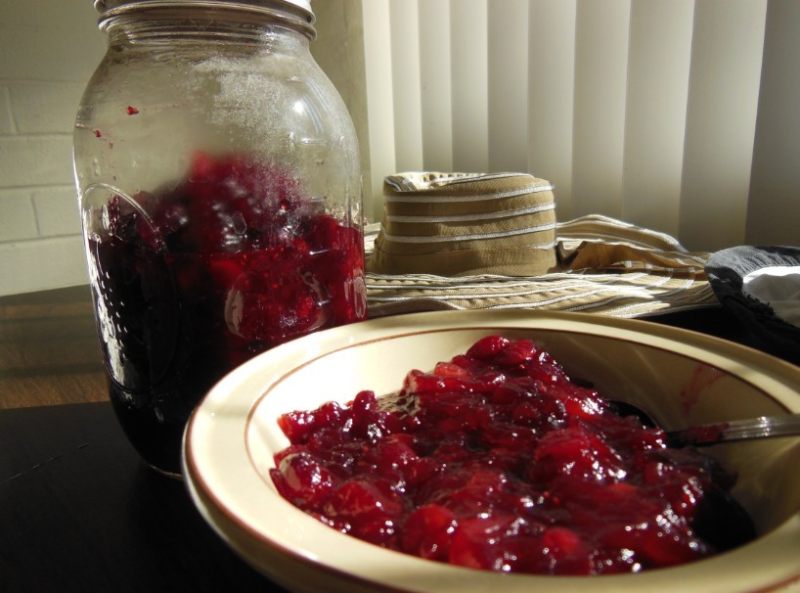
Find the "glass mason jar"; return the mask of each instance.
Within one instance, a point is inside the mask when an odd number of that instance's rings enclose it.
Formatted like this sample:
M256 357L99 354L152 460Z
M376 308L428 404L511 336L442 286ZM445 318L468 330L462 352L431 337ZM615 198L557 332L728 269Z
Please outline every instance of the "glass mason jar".
M338 93L310 55L309 44L314 37L313 16L307 0L96 0L100 26L109 35L108 51L88 85L78 110L74 140L74 165L98 331L105 357L113 406L127 436L148 464L167 473L180 473L180 440L188 415L208 389L229 370L270 347L320 329L360 320L366 316L360 173L357 143L352 122Z

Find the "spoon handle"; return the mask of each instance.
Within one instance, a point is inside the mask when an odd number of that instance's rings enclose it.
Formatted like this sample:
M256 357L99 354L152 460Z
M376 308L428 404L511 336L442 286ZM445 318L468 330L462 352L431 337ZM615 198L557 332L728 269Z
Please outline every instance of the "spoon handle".
M735 420L696 426L685 429L667 432L667 441L670 446L707 446L719 443L786 436L800 436L800 413L781 416L765 416L741 420Z

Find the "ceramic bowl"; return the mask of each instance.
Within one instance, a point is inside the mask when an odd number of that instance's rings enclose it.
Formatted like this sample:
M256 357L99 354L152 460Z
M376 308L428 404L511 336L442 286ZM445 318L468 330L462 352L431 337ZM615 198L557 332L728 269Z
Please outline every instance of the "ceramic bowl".
M293 410L314 408L327 401L348 402L363 388L386 394L398 389L406 372L413 368L428 370L468 348L476 339L489 334L532 338L546 348L574 375L591 381L607 397L630 402L649 412L661 426L671 430L693 424L800 411L800 368L744 347L703 335L646 322L566 313L496 312L446 312L384 318L320 332L273 349L233 371L213 388L189 421L184 439L184 475L197 508L222 538L250 564L281 585L296 593L358 593L362 592L427 593L542 593L556 590L575 593L635 593L645 592L721 593L800 590L800 437L718 445L707 450L740 476L733 493L754 519L760 537L746 546L690 564L629 575L566 577L497 574L428 561L371 545L331 529L291 505L278 494L268 475L274 453L289 444L275 422L279 415Z

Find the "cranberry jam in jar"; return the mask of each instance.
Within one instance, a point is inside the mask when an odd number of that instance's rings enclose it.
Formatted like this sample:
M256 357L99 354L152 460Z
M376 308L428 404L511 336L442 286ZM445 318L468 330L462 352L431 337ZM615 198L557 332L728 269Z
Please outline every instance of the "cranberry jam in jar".
M359 158L354 128L341 98L310 55L309 44L314 35L313 15L306 0L193 1L97 0L101 27L109 36L109 50L88 85L78 111L74 141L75 171L98 331L105 358L113 407L130 441L149 465L166 473L180 474L180 443L185 422L206 391L228 371L268 348L320 329L361 320L366 314Z

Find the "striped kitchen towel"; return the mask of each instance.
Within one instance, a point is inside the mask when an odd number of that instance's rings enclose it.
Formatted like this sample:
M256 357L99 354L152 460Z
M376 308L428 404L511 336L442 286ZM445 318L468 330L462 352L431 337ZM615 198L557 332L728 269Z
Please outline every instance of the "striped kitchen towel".
M385 211L380 231L375 241L373 254L368 264L370 271L383 274L401 274L420 273L450 276L488 273L515 276L536 276L550 271L556 264L555 239L555 208L553 187L549 182L524 173L501 173L487 174L422 172L418 173L402 173L384 178Z
M637 317L689 308L719 305L705 275L704 266L709 254L687 251L671 236L600 215L590 215L556 224L555 250L557 262L550 272L527 276L513 276L500 273L481 273L457 276L425 273L391 274L371 272L367 274L367 292L370 317L430 310L464 309L505 309L510 308L591 312L620 317ZM375 256L379 225L371 225L367 230L366 246L369 260Z

